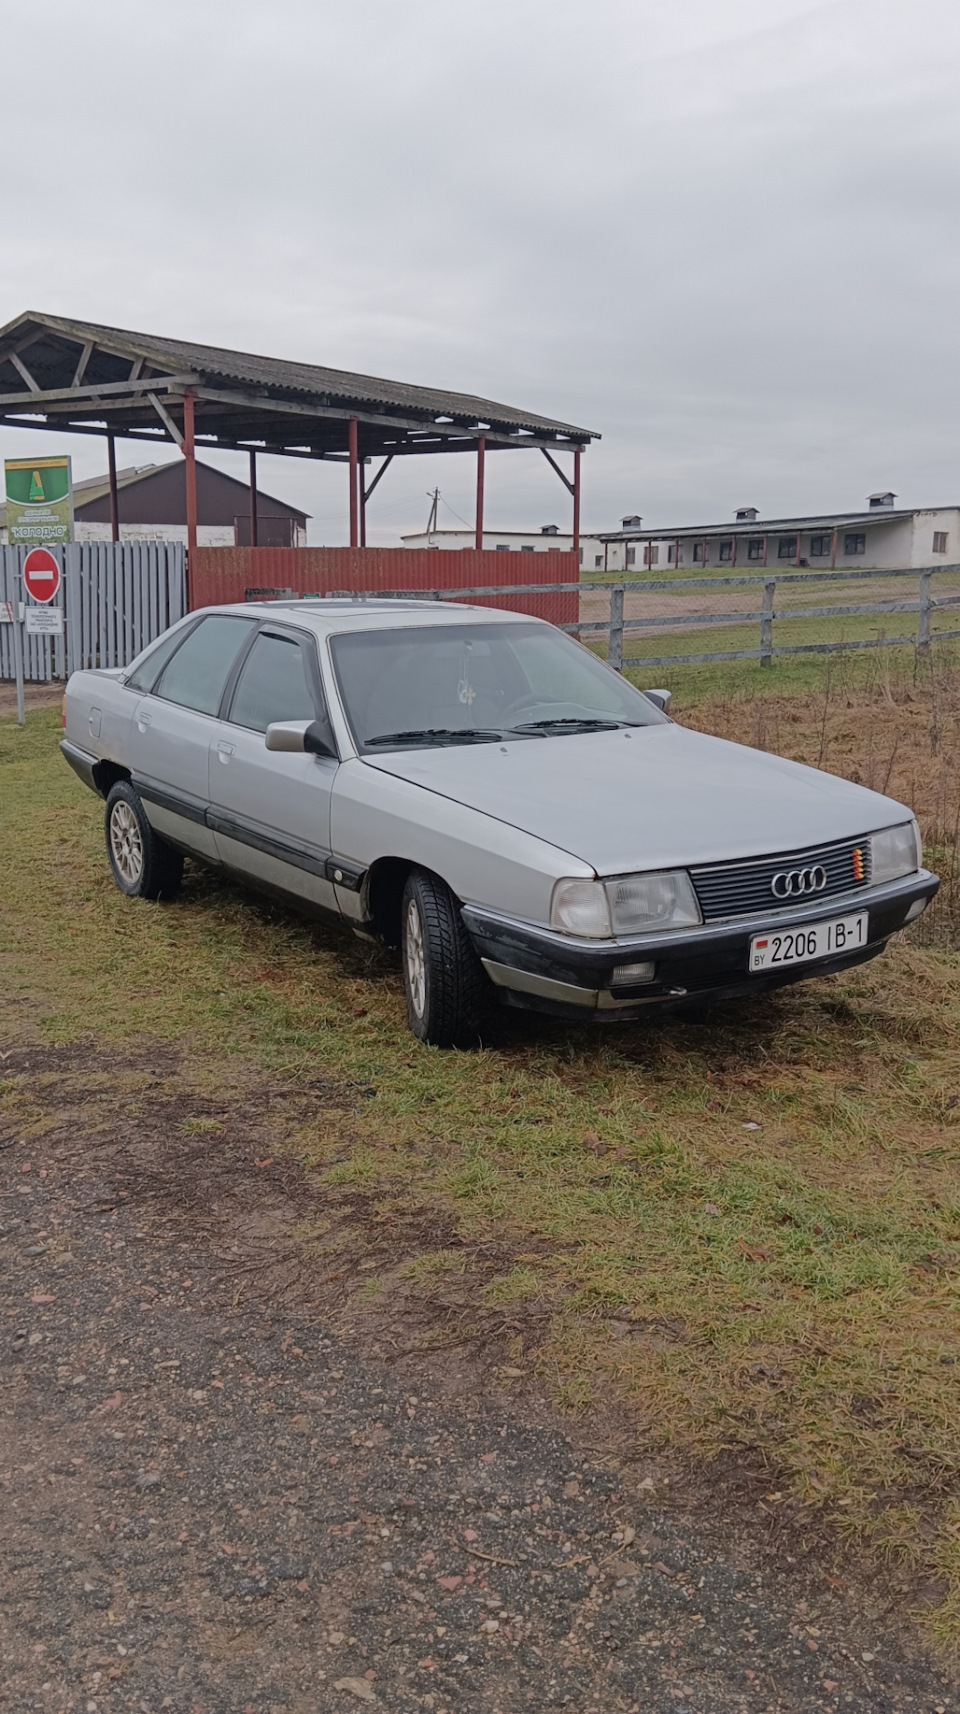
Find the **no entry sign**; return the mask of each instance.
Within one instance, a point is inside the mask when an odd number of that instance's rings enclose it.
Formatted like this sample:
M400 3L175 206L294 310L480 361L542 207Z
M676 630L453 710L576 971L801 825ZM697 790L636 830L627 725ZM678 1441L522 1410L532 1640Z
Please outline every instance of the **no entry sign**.
M24 585L28 593L34 600L45 603L52 601L59 591L61 579L60 566L54 554L48 548L40 547L32 550L28 553L24 562L22 574Z

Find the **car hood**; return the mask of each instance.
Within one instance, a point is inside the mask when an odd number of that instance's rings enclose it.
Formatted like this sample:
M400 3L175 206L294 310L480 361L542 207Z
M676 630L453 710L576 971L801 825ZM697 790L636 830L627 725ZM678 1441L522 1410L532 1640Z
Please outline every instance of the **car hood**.
M765 753L667 723L631 730L397 752L364 760L371 766L473 808L579 857L603 875L643 868L676 867L785 852L861 835L908 818L912 812L893 800L832 775Z

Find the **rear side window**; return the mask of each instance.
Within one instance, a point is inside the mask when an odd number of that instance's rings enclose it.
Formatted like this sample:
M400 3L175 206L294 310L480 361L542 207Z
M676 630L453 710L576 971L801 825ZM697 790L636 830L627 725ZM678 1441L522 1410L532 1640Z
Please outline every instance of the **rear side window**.
M173 654L181 645L189 633L190 627L178 627L178 629L162 638L125 682L128 688L144 693L148 693Z
M309 682L307 663L302 646L295 639L261 633L254 643L240 673L229 714L231 723L264 732L269 724L276 721L315 720L317 710Z
M204 619L186 639L164 669L154 693L161 697L210 716L217 713L230 672L244 643L249 639L255 621L229 615L213 615Z

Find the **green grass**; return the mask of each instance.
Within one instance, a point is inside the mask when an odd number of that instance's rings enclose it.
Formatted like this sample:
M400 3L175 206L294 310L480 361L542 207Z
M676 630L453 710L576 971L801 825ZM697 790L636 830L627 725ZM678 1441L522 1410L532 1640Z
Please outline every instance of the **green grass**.
M507 1015L480 1052L446 1054L419 1046L406 1031L399 973L391 956L334 930L319 930L193 868L180 901L163 907L125 899L112 886L102 847L102 808L58 758L55 714L0 724L0 836L5 857L0 912L0 974L12 1030L30 1027L51 1043L93 1038L120 1053L145 1041L174 1043L224 1091L253 1066L272 1079L372 1088L356 1112L322 1106L287 1141L332 1184L363 1186L381 1207L414 1206L437 1219L434 1247L399 1257L411 1290L460 1275L463 1256L442 1233L497 1246L497 1274L477 1288L477 1301L520 1318L536 1303L536 1339L527 1354L571 1409L617 1398L641 1438L693 1457L734 1445L768 1458L792 1493L862 1542L942 1578L948 1591L933 1622L953 1641L960 1639L960 1556L956 1546L960 1359L960 957L905 944L861 971L720 1009L708 1022L664 1020L606 1030ZM781 706L809 717L809 695L778 679ZM799 730L815 743L816 718Z

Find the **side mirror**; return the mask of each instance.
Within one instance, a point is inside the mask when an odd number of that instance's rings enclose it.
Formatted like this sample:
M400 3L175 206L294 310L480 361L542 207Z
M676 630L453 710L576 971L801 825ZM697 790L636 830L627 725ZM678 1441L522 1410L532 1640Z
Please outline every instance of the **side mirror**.
M670 689L647 689L642 693L656 706L662 711L666 712L673 697Z
M315 720L307 721L276 722L268 725L265 735L265 745L268 750L278 752L308 753L320 756L333 757L335 752L321 723Z

